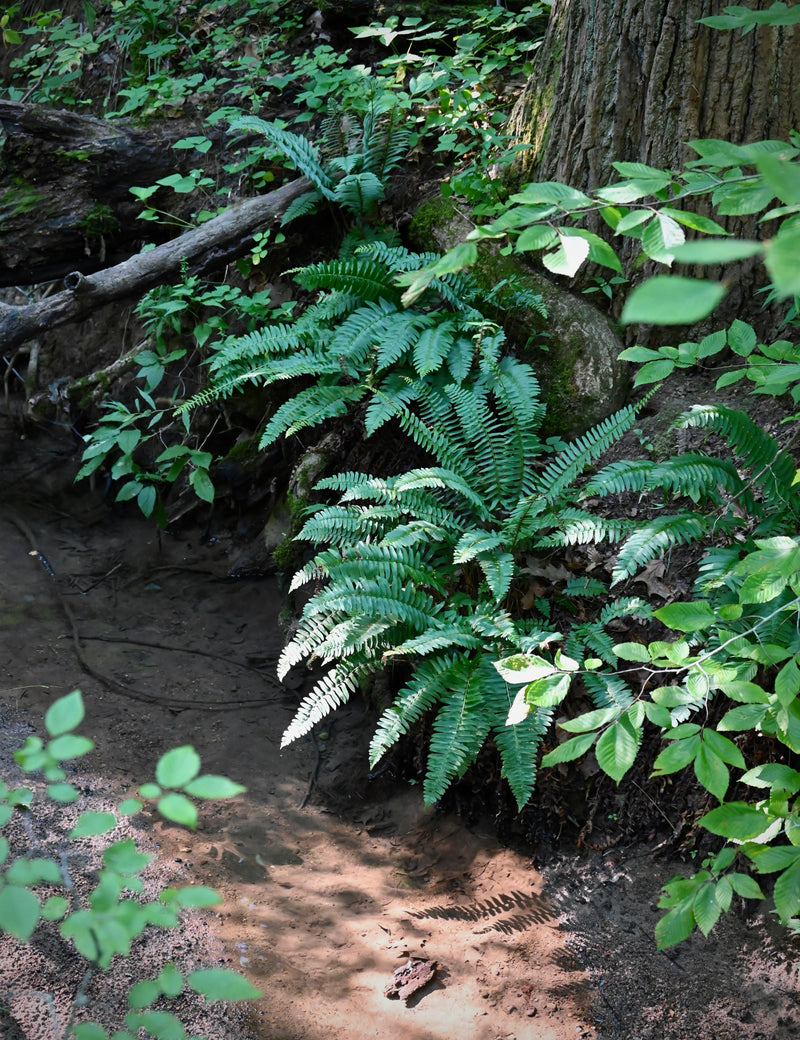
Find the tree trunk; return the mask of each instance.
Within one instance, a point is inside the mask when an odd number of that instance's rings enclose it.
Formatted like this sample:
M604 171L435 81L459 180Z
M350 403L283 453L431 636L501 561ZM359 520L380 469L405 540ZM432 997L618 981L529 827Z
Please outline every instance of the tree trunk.
M696 155L685 143L696 138L719 138L741 143L770 138L784 140L800 125L800 27L760 27L751 32L714 30L698 23L697 18L720 13L724 4L715 0L554 0L548 31L532 75L511 117L512 132L533 146L523 154L517 173L519 180L558 180L589 192L615 179L612 161L639 161L663 169L679 169ZM737 266L737 285L728 298L726 312L733 315L765 280L763 268L754 262ZM759 235L755 219L730 219L730 229L747 236ZM773 0L754 0L753 8L767 9ZM629 239L624 245L635 251L636 243Z

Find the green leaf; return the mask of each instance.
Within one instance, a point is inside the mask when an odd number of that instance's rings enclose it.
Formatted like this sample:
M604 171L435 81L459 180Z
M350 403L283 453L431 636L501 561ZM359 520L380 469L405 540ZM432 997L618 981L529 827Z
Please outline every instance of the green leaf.
M739 895L743 898L752 899L764 899L764 894L756 880L749 875L738 872L733 872L729 877L734 890Z
M692 903L692 908L697 925L705 936L709 934L722 912L722 907L716 898L716 885L712 882L706 882L697 891Z
M739 748L734 742L718 733L714 729L706 728L703 733L703 740L721 760L735 767L742 769L746 768L745 760Z
M196 827L198 819L197 809L191 801L181 794L170 792L161 797L157 803L158 812L167 819L192 829Z
M766 243L766 253L765 262L770 278L779 297L785 297L800 294L800 226L783 226L772 240Z
M627 717L623 717L608 728L598 739L596 750L597 761L603 771L618 783L630 768L635 760L641 738L641 728L635 728Z
M54 738L47 744L47 750L58 762L82 756L94 748L94 744L89 738L68 733Z
M63 881L61 872L56 862L52 860L38 857L32 858L19 858L14 861L6 872L6 880L10 883L28 887L44 882L59 884Z
M706 743L702 741L694 760L694 771L698 781L712 794L716 797L719 802L723 801L729 785L730 780L728 768L722 760Z
M594 731L587 733L582 733L563 742L558 747L544 755L541 762L542 767L549 767L561 763L575 760L585 753L593 744L597 735Z
M742 842L754 839L764 832L771 822L765 811L743 802L730 802L714 809L701 818L700 822L704 828L715 834Z
M262 995L247 979L235 972L225 969L205 969L192 972L188 977L188 982L192 989L204 996L209 1001L221 1000L230 1001L256 999Z
M85 715L85 711L80 690L76 690L60 698L51 705L45 714L45 726L49 735L54 738L70 731L80 724Z
M654 611L654 615L666 626L679 631L688 632L702 631L717 623L717 617L713 609L706 600L687 602L676 602L665 606Z
M654 763L652 776L660 776L676 772L686 767L693 762L701 746L699 735L695 734L685 738L671 742L657 757Z
M637 662L650 662L651 657L647 647L640 643L630 642L615 644L612 648L615 655L622 660Z
M38 924L41 914L41 907L35 895L26 888L11 884L6 884L0 890L0 930L8 933L25 942L29 939Z
M619 710L616 706L594 710L580 715L574 719L559 721L558 726L566 731L580 733L597 729L615 719L619 714Z
M773 891L774 904L781 920L785 924L791 918L795 916L800 908L800 863L796 863L782 872L776 880Z
M791 206L800 205L800 165L774 154L765 154L758 157L755 163L767 183L778 198L784 203Z
M186 745L168 751L160 758L156 768L156 778L161 787L182 788L199 774L201 763L200 757L192 746Z
M108 1035L105 1029L97 1023L89 1021L84 1021L73 1025L71 1035L74 1040L108 1040Z
M588 257L589 253L589 243L583 238L559 234L559 245L554 251L546 254L542 258L543 265L553 273L572 278Z
M123 816L129 816L139 812L143 804L138 798L129 798L122 801L118 807L119 814Z
M661 359L659 360L646 363L637 371L635 379L635 385L639 386L661 381L668 377L675 369L675 363L668 359Z
M693 324L708 316L726 295L727 289L719 283L677 276L657 275L635 288L627 300L620 320L625 324L635 323L663 325L676 325Z
M231 798L246 791L245 787L236 783L224 776L207 774L196 778L184 786L185 793L194 797L206 799L222 799Z
M764 244L754 240L743 240L731 238L723 239L698 239L687 242L674 248L675 259L682 263L695 264L720 264L738 261L764 252Z
M214 889L200 885L181 888L176 890L175 897L181 907L206 907L216 905L222 902L222 898Z
M156 504L157 493L154 485L148 485L142 487L137 496L137 504L142 513L146 517L150 517Z
M64 917L69 909L69 902L65 897L53 895L47 898L42 909L42 917L47 920L59 920Z
M655 927L655 935L657 942L657 949L662 950L674 946L688 938L691 934L695 924L693 909L691 903L683 902L672 909L658 921Z
M214 501L215 495L215 490L214 485L209 476L208 471L202 468L193 469L189 476L189 482L198 497L203 501L210 503Z
M47 785L47 795L56 802L69 803L77 800L80 796L80 791L72 785L67 783L55 783Z
M140 1010L147 1007L156 1001L162 994L161 987L157 981L153 979L147 979L139 982L132 986L128 994L127 1000L129 1007L135 1010Z
M117 824L117 819L113 813L107 812L86 811L81 815L69 834L70 838L94 836L106 833L114 829Z
M763 721L769 710L767 705L757 704L743 704L727 712L716 726L718 730L738 732L753 729Z
M123 875L135 875L142 871L153 858L151 855L139 852L133 839L125 839L109 846L103 853L103 861L106 866L115 873Z
M710 234L731 235L723 226L707 217L697 214L675 209L670 207L662 206L660 211L669 216L690 229L699 231L706 234Z
M183 975L181 973L173 963L169 962L164 966L157 979L158 982L164 995L170 998L176 997L183 991L184 985Z
M515 252L519 253L541 249L548 248L558 239L557 232L549 225L532 225L522 230L515 242Z
M774 787L786 791L791 795L800 791L800 772L782 763L764 763L741 775L740 782L759 788L770 788Z
M135 1032L140 1029L144 1029L158 1040L185 1040L187 1034L181 1022L172 1014L162 1011L145 1011L140 1013L130 1012L125 1019L126 1025Z
M159 785L152 783L147 783L140 786L138 792L141 797L149 799L161 797L162 790Z

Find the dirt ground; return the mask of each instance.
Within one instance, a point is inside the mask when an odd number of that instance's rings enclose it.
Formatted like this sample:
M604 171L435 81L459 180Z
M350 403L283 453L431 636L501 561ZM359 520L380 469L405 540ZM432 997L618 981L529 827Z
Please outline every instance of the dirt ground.
M95 1017L111 1028L122 1017L125 987L170 959L187 968L218 963L240 968L265 995L244 1010L186 1001L180 1010L189 1029L226 1040L515 1040L781 1040L800 1035L798 942L739 906L707 940L697 936L676 950L657 954L652 935L660 884L686 866L665 861L654 844L581 855L563 848L540 873L536 848L516 852L499 844L492 828L422 807L419 789L368 776L366 706L356 701L305 741L281 752L279 739L297 703L297 690L278 685L273 671L283 640L281 592L274 578L232 579L233 563L258 533L249 521L226 514L203 526L162 534L132 512L113 507L101 492L70 487L80 446L68 427L26 430L5 417L0 423L0 568L4 590L0 606L0 777L18 783L10 753L32 729L42 734L44 713L53 699L79 686L89 709L83 729L98 745L70 778L85 791L74 812L114 804L151 775L157 757L170 747L191 742L201 754L205 771L227 774L248 787L245 796L205 806L196 833L140 815L129 825L143 846L155 854L147 885L200 883L215 886L225 899L215 914L191 915L180 932L148 935L127 963L90 983ZM23 952L6 936L0 943L0 1036L13 1040L53 1037L52 1014L64 1016L83 973L75 953L52 932ZM434 979L406 1001L384 995L395 971L411 957L436 963ZM51 850L61 848L64 823L51 814L39 817L35 841ZM87 883L96 851L90 848L76 884ZM16 849L31 838L31 827L11 833Z

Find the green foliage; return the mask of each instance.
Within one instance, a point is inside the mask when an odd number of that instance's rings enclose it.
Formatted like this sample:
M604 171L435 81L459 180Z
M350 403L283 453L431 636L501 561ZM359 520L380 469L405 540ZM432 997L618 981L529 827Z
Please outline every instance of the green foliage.
M86 1004L85 990L93 970L114 970L116 958L129 956L132 944L147 928L179 928L181 908L213 905L221 900L214 891L200 886L163 890L155 901L144 900L140 875L153 857L139 852L132 838L113 841L105 847L93 889L85 899L78 894L70 875L71 860L83 855L80 839L112 832L118 823L117 813L84 811L70 832L58 859L20 855L10 860L10 842L0 835L0 928L24 943L34 939L41 921L59 921L60 936L71 942L90 967L74 999L74 1011ZM130 987L125 1025L134 1035L141 1028L154 1037L187 1036L178 1018L165 1011L143 1011L161 997L177 997L187 985L210 1000L235 1000L256 998L260 993L239 975L226 969L197 969L184 978L173 963L167 963L155 979L139 981ZM157 784L143 784L138 791L142 798L155 798L157 811L167 820L194 827L198 817L192 798L211 799L233 797L245 789L226 778L200 774L200 758L189 746L166 752L156 765ZM84 707L79 690L53 702L44 719L49 743L32 735L14 756L27 773L43 772L48 780L65 778L62 763L92 749L93 742L72 732L84 719ZM8 824L17 806L36 813L32 790L21 788L12 791L0 781L0 827ZM64 1037L73 1036L77 1040L109 1040L105 1027L90 1021L74 1023L71 1018ZM127 799L124 815L143 807L140 799ZM73 800L57 796L51 783L47 794L58 801ZM64 894L51 893L56 885Z

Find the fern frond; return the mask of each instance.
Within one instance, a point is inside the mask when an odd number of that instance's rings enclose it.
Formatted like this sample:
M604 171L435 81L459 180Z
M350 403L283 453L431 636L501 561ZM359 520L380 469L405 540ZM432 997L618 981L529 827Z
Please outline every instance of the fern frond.
M391 706L383 713L371 742L369 752L371 769L380 759L415 722L436 703L440 690L453 684L453 673L460 674L463 666L461 655L442 655L418 664L412 679L400 690Z
M602 468L590 478L581 490L580 499L597 496L603 497L627 493L640 493L650 486L650 478L655 464L651 459L620 460Z
M330 418L345 414L351 406L364 396L365 388L361 386L347 385L317 385L300 392L277 409L267 425L259 442L259 448L263 449L282 435L290 436L306 428L316 425Z
M500 752L502 764L502 775L507 779L520 812L530 799L536 781L539 751L543 737L550 728L554 712L553 708L536 707L520 722L512 726L505 725L505 717L500 725L496 725L493 732L495 742ZM507 716L514 698L507 689L506 696L500 703L501 711Z
M361 378L370 352L376 348L382 348L387 341L393 341L396 335L403 342L410 339L413 332L405 314L399 312L395 304L384 299L380 299L366 303L349 315L337 328L330 342L329 351L332 356L342 359L342 366L352 378Z
M402 162L409 148L410 130L400 122L404 117L399 107L395 104L388 112L377 114L372 107L364 118L364 145L362 155L363 170L371 171L383 180Z
M371 211L384 195L384 186L380 179L373 173L369 171L348 174L337 183L334 193L336 203L357 216Z
M394 646L383 655L383 659L423 657L432 653L455 648L475 650L483 647L483 642L461 624L451 623L440 626L431 626L424 632Z
M296 537L297 541L309 541L315 543L329 543L345 546L354 541L372 539L377 540L383 537L396 521L397 515L396 509L390 506L372 507L369 511L350 506L333 505L322 509L311 516ZM296 588L292 582L292 591Z
M243 116L233 122L230 128L231 132L257 133L265 137L277 148L284 153L300 172L310 180L320 193L332 200L334 193L334 182L323 167L317 150L306 138L282 129L274 123L266 121L254 116Z
M612 574L611 586L630 577L650 560L658 557L678 545L696 541L704 535L707 525L706 519L699 514L688 512L659 517L637 526L636 530L621 546Z
M721 405L695 406L673 423L673 427L680 428L699 427L712 429L725 439L728 444L751 472L753 484L761 491L767 504L774 510L796 509L796 495L792 488L795 471L793 460L766 431L741 411Z
M367 407L364 420L365 428L368 437L387 422L401 414L407 414L409 405L421 394L421 385L419 381L412 381L403 375L394 373L381 382L374 392Z
M629 533L631 526L631 521L599 517L582 510L573 508L565 508L553 513L542 514L538 520L542 527L555 525L559 528L550 534L535 538L537 547L549 547L619 541Z
M316 191L305 193L290 203L283 215L281 221L281 226L285 227L293 221L316 211L316 208L320 200L320 193Z
M413 343L419 335L420 331L434 324L436 316L423 314L410 310L401 310L395 306L395 316L390 327L387 327L386 333L377 344L376 359L376 367L378 371L384 370L399 361L411 348Z
M593 703L597 708L616 707L622 711L628 708L635 701L635 696L626 682L619 677L601 672L589 672L584 675L584 683L591 696Z
M434 721L423 791L425 804L430 806L440 799L451 782L462 775L477 755L490 730L491 718L485 708L484 689L487 681L493 681L486 668L480 668L482 658L474 659L463 657L447 675L447 684L440 687L438 697L442 705Z
M324 289L336 289L337 292L356 297L363 302L376 300L380 298L399 303L400 294L393 282L392 275L385 266L373 260L359 256L342 260L324 261L293 271L296 280L305 290Z
M453 343L455 323L452 319L447 319L423 329L419 335L413 349L413 364L419 376L424 377L439 370L443 364Z
M349 662L343 662L336 666L319 681L302 701L294 718L284 733L281 742L281 749L308 733L315 725L334 710L347 702L350 696L370 675L371 669L362 665L355 665Z

